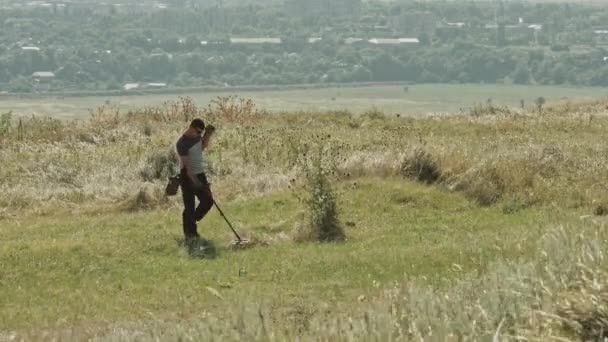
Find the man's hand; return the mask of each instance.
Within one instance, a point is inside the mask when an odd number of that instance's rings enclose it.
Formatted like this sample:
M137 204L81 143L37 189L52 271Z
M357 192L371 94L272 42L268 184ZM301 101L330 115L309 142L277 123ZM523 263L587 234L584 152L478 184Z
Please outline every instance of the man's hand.
M210 140L211 137L215 131L215 127L212 125L208 125L205 129L205 131L202 137L201 136L202 146L203 150L204 150L208 147Z
M211 199L213 199L213 195L211 189L209 185L208 184L205 188L205 190L208 194Z

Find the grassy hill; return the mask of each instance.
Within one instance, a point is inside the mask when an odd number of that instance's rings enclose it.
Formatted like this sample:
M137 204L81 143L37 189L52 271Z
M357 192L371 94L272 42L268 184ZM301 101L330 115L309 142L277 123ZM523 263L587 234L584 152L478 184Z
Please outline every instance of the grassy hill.
M246 100L223 98L202 109L186 98L160 107L122 113L100 109L88 121L72 122L35 118L17 123L4 120L0 132L1 183L0 212L0 339L121 340L293 340L420 340L500 339L599 338L605 329L605 221L608 199L603 182L607 175L606 148L601 142L608 123L605 102L563 103L547 108L515 111L486 105L459 117L397 118L373 111L358 117L345 112L269 115ZM216 198L238 230L254 242L250 249L230 249L231 233L215 210L199 225L201 234L215 243L215 250L199 251L181 245L181 209L178 197L164 197L162 191L173 164L171 145L192 117L202 117L220 128L209 155L208 169ZM336 242L302 241L302 232L315 232L314 216L330 215L310 203L323 203L334 197L339 213L334 217L347 238Z

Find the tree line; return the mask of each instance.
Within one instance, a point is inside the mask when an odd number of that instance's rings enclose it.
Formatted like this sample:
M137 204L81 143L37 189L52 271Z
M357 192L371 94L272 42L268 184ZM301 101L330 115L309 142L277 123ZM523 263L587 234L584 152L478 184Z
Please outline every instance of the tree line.
M202 7L191 1L170 8L133 11L105 5L82 7L10 8L0 11L0 91L19 92L78 90L119 90L127 83L150 82L165 83L170 87L205 86L271 85L397 81L403 82L557 84L608 86L608 27L608 8L576 4L531 4L524 2L505 2L455 4L450 2L400 3L364 2L357 14L325 16L291 13L280 3L224 7L212 6ZM230 37L269 37L282 39L280 44L231 44ZM418 38L419 44L377 45L366 43L369 38ZM347 38L362 38L361 43L345 44ZM35 72L51 72L53 76L41 75L35 76Z

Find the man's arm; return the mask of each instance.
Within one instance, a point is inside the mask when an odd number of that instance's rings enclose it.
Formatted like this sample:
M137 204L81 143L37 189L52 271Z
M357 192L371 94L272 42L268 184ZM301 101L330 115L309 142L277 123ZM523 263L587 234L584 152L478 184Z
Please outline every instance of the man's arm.
M212 125L208 125L205 129L205 131L202 137L201 136L202 148L203 150L207 149L210 139L212 135L215 131L215 127Z

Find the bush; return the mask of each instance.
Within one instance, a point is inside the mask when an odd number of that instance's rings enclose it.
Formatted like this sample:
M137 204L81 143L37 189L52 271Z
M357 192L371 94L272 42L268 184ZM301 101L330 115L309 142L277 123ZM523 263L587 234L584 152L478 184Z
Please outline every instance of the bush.
M168 203L168 199L163 193L162 189L149 183L142 186L136 194L126 200L126 201L122 206L123 210L130 211L148 210L156 208L164 204Z
M362 119L377 120L382 120L386 119L386 116L384 112L375 106L363 113L361 117Z
M543 174L552 172L548 160L535 154L531 154L523 156L515 157L502 156L495 159L485 161L456 176L448 182L450 189L463 192L465 196L483 206L491 206L504 199L516 201L514 203L504 203L505 206L515 205L510 209L505 209L508 213L520 206L527 207L541 200L546 191L541 180Z
M203 116L208 120L214 121L233 122L242 125L250 124L259 120L265 113L264 111L258 109L252 99L241 98L237 96L226 96L224 97L218 97L212 101L206 108L202 110Z
M11 112L7 112L9 113L4 113L0 115L0 136L7 136L10 131L11 126L12 114Z
M440 172L437 164L434 158L427 150L422 147L415 147L403 160L401 164L400 171L402 176L408 178L421 182L429 184L435 183L440 177Z
M345 234L339 222L338 216L337 197L331 182L331 176L334 170L334 166L322 158L327 155L321 148L317 155L305 161L303 165L306 178L306 186L308 195L303 201L307 208L307 222L299 227L296 233L296 241L300 242L307 241L318 241L322 242L341 241L345 240Z
M171 149L167 150L153 152L147 156L143 166L140 172L141 177L145 181L151 181L161 179L165 179L176 173L178 167L175 152Z
M451 185L451 190L462 191L466 197L473 200L482 206L489 206L498 202L503 196L505 192L506 186L505 182L496 163L487 163L471 169L464 174L460 176L456 183Z

